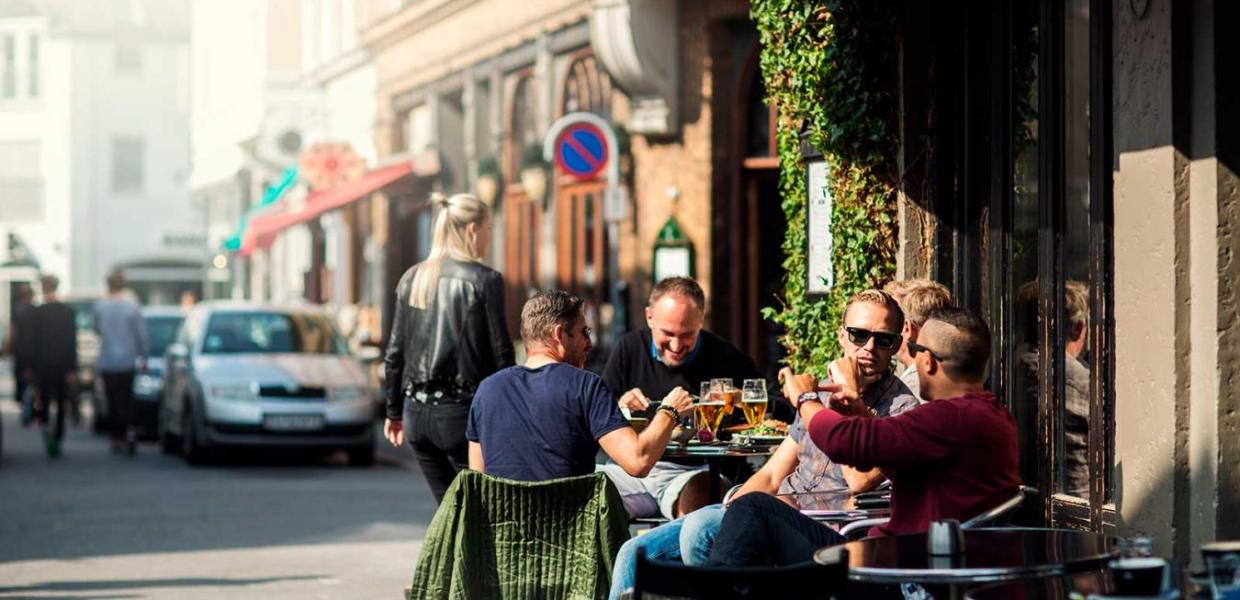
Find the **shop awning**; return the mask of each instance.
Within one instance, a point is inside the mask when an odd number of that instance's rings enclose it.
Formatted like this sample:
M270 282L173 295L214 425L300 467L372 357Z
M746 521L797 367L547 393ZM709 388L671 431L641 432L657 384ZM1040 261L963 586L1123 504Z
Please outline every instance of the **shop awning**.
M300 207L269 211L256 217L250 222L242 239L240 250L243 255L248 255L256 250L269 248L281 231L290 227L312 221L328 211L340 208L386 186L413 172L412 162L405 161L390 166L372 170L356 181L328 190L311 192Z
M241 249L242 241L249 226L250 222L266 211L274 209L277 202L298 180L298 169L294 167L286 170L281 179L276 185L270 187L265 191L264 196L258 204L250 207L241 217L232 235L223 242L223 250L228 251L237 251Z

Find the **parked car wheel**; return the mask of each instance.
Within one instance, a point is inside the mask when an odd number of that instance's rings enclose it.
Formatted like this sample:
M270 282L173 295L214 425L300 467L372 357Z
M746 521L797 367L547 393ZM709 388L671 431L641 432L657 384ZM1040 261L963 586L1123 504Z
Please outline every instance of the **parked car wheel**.
M347 449L348 461L351 466L358 467L366 467L371 466L375 463L376 453L375 443L372 441L366 444Z
M182 440L177 436L169 431L167 424L167 417L161 409L157 421L157 434L162 452L166 454L178 454L181 450Z
M199 435L195 423L195 418L190 407L188 399L183 406L181 439L182 454L190 465L202 465L208 460L209 449L206 445L198 440Z

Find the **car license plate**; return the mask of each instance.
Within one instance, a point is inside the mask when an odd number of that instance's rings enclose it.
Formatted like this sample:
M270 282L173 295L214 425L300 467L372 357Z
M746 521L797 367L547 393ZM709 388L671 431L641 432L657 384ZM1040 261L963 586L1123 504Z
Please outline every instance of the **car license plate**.
M324 419L322 415L285 414L277 415L264 415L264 427L269 430L285 432L294 431L303 432L321 430L324 426Z

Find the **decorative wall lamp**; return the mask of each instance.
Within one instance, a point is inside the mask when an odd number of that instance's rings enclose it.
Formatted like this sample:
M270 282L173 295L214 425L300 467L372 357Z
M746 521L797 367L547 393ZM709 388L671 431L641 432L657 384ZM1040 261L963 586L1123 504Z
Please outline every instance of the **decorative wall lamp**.
M542 203L545 211L545 201L548 184L548 163L543 159L541 146L537 144L531 144L526 147L523 155L522 168L519 176L523 189L531 201Z
M806 297L825 297L834 285L833 261L832 214L833 208L829 185L829 166L822 152L811 144L808 129L803 129L800 135L800 151L806 167L806 195L807 204L806 233Z
M475 185L475 191L479 199L490 206L495 207L500 195L502 178L497 161L494 156L488 156L479 160L478 167L478 174Z

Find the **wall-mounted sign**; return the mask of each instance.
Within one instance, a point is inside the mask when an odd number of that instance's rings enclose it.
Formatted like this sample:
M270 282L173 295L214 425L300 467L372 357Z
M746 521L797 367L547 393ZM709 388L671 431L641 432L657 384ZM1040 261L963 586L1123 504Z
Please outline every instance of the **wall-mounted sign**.
M824 158L819 153L817 156L807 155L807 217L806 221L807 259L807 270L806 293L810 296L820 296L828 294L834 284L832 253L833 240L831 231L832 221L832 200L829 189L829 168Z
M162 241L165 246L184 247L197 247L204 246L207 241L205 235L195 234L164 234Z
M577 122L567 126L558 136L555 143L554 161L561 171L579 180L591 179L599 175L608 162L609 150L604 133L594 123L584 122Z
M334 142L321 142L315 144L301 154L298 161L300 176L313 190L327 190L362 179L366 172L365 161L346 143Z
M653 279L655 283L672 276L693 277L694 267L693 245L684 234L674 217L670 217L661 229L654 245L652 265Z

